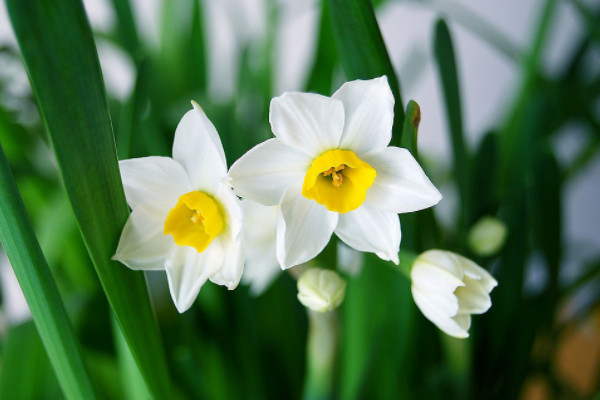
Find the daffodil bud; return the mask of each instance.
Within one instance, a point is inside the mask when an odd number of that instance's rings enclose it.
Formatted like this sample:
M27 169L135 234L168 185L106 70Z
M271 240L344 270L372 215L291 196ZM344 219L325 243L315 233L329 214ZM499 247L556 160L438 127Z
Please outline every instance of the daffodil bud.
M468 332L471 322L471 314L480 314L486 312L491 306L490 292L497 285L497 281L486 271L470 260L452 252L439 250L429 250L418 256L413 265L411 272L412 285L411 290L415 302L423 314L440 329L449 335L460 338L468 338Z
M487 256L492 255L498 252L504 244L507 234L507 229L505 224L498 219L490 216L485 216L478 220L472 227L468 236L468 242L469 246L474 253L481 256Z
M314 311L321 312L331 311L339 306L343 300L345 295L346 282L334 271L317 268L310 268L304 272L298 281L297 285L298 289L298 298L301 303L308 308Z

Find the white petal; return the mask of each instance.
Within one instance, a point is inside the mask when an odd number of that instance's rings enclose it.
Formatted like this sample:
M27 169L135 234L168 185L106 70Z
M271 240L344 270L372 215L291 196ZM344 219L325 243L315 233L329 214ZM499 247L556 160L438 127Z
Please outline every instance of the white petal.
M289 186L281 200L277 231L277 258L283 269L288 268L309 261L321 252L328 242L336 226L338 219L338 214L327 210L325 207L312 200L307 199L301 195L301 184Z
M342 241L355 250L375 253L384 260L390 260L397 264L399 263L398 256L401 236L399 219L397 214L390 212L380 210L367 204L364 204L356 210L344 214L340 214L339 218L339 222L335 232Z
M312 160L305 155L287 146L280 139L269 139L253 148L234 163L229 172L231 179L230 183L238 195L252 199L265 205L274 205L278 204L284 192L291 183L298 182L303 182L306 172L310 166Z
M246 256L244 273L241 281L250 286L250 293L255 296L261 294L282 271L276 257L276 234L278 211L278 206L265 206L247 198L242 200L242 206L244 214L244 225L245 255Z
M489 272L479 266L471 260L461 256L461 264L464 270L466 275L474 278L476 277L480 280L481 284L485 290L489 293L493 288L497 286L497 282Z
M366 202L385 210L401 213L416 211L430 207L438 203L441 199L441 195L425 174L421 167L408 150L395 147L387 147L389 148L362 156L363 160L372 166L376 171L377 175L373 184L368 190Z
M199 292L201 287L212 274L223 265L224 253L221 243L217 240L214 240L204 252L198 253L194 248L186 246L178 247L172 258L168 262L166 266L167 277L172 298L178 311L182 313L191 307Z
M143 205L139 205L133 210L128 219L122 232L116 252L112 259L119 261L134 270L157 270L164 269L165 265L165 261L176 247L171 235L164 235L163 231L164 225L164 219L160 219L148 208Z
M449 293L453 293L457 288L464 285L463 279L464 275L463 270L455 254L448 252L437 250L429 250L418 257L413 266L411 272L411 279L414 285L429 291L441 291Z
M225 286L230 290L235 289L239 283L243 270L244 263L243 238L243 214L241 202L233 192L229 185L223 183L219 185L214 197L218 200L226 214L225 218L226 226L225 230L214 240L219 240L224 252L224 258L222 263L222 267L210 276L210 280L216 284Z
M332 97L341 100L344 106L345 118L344 132L339 147L349 149L358 154L385 148L390 143L394 114L394 98L387 80L387 76L369 80L357 80L345 83Z
M276 243L274 234L273 241L264 242L251 245L250 243L246 242L246 248L245 253L246 259L244 273L241 281L250 286L250 293L255 296L259 295L270 286L271 282L282 272L276 257Z
M411 290L415 302L425 317L435 324L440 329L449 335L460 338L464 338L468 337L467 329L464 329L455 319L456 317L452 318L443 312L436 304L432 303L429 297L429 293L424 292L414 285L412 285ZM464 323L464 318L460 321Z
M221 183L218 187L215 193L215 197L222 207L225 213L226 230L220 235L227 235L231 240L236 240L242 235L243 221L243 215L242 206L240 200L233 192L230 186L225 183Z
M273 132L277 138L281 139L288 146L302 151L311 157L315 157L328 150L338 147L342 134L344 123L344 109L341 101L313 93L286 93L271 100L269 118Z
M133 210L140 204L148 205L157 212L166 213L176 204L179 196L192 190L187 174L181 165L171 158L154 156L124 160L119 162L122 179L127 202Z
M219 182L226 176L227 168L224 151L218 134L214 126L199 106L194 103L194 109L189 111L184 115L176 129L173 147L173 158L183 165L189 176L194 190L200 190L214 193Z
M242 238L240 237L236 240L231 240L224 237L217 239L221 240L224 252L224 257L221 268L212 275L210 277L211 282L220 285L225 286L230 290L235 289L239 284L244 268L244 247Z
M460 308L459 314L473 314L471 313L480 314L486 312L491 306L491 300L488 292L481 283L479 279L475 280L465 276L464 278L465 286L456 289L455 294L458 299L458 303Z

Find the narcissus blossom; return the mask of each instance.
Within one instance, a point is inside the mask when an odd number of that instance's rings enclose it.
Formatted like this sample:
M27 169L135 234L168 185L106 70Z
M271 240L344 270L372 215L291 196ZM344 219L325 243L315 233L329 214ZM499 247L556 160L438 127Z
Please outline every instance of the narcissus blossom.
M231 182L237 194L267 205L280 205L277 232L277 259L284 269L310 260L322 251L328 242L333 232L345 243L356 250L376 253L380 258L398 263L400 232L398 213L417 211L437 204L441 198L439 191L434 187L412 155L405 149L387 146L391 139L394 99L386 77L365 81L359 80L346 83L331 97L308 93L286 93L272 100L270 108L270 122L275 137L256 146L235 163L230 170Z
M227 183L227 167L224 152L217 132L201 108L193 102L194 108L186 113L176 129L173 147L173 158L156 156L125 160L119 163L127 201L132 211L123 230L114 259L135 270L166 270L171 295L179 312L184 312L191 306L203 284L209 279L215 283L233 289L238 285L243 270L242 231L242 212L240 202Z
M426 317L448 335L460 338L468 338L468 330L471 324L471 314L480 314L486 312L491 306L490 292L497 285L497 281L486 271L470 260L452 252L439 250L429 250L420 255L414 262L411 272L411 278L412 282L411 291L416 304Z

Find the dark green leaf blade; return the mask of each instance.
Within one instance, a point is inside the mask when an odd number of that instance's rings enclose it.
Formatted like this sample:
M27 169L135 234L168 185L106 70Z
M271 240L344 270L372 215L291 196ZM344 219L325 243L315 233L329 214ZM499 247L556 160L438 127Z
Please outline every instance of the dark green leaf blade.
M434 50L445 101L446 110L453 152L454 171L461 203L459 221L459 240L464 239L467 224L468 196L468 154L464 139L464 135L460 92L457 69L452 39L448 28L444 20L440 19L435 23Z
M399 83L389 56L378 25L372 4L369 0L329 0L329 7L340 60L348 80L361 79L370 79L386 75L395 98L393 135L392 144L398 146L401 142L402 130L404 122L404 108L401 96Z
M31 1L7 0L9 14L44 122L51 138L65 185L83 237L112 309L153 395L158 398L170 398L170 386L163 349L150 304L143 274L129 270L110 259L116 247L117 241L128 214L119 173L114 140L98 58L90 28L81 1L71 0L52 3Z
M35 323L55 370L65 396L72 399L89 398L97 398L91 383L63 304L54 281L28 218L21 198L11 173L3 151L0 147L0 224L0 239L7 254L32 313Z

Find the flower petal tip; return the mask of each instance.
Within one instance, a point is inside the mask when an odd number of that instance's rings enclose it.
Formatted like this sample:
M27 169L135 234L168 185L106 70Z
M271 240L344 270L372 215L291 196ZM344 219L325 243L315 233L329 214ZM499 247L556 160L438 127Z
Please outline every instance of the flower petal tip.
M204 111L200 105L194 100L191 100L191 104L193 107L195 109L204 113Z

